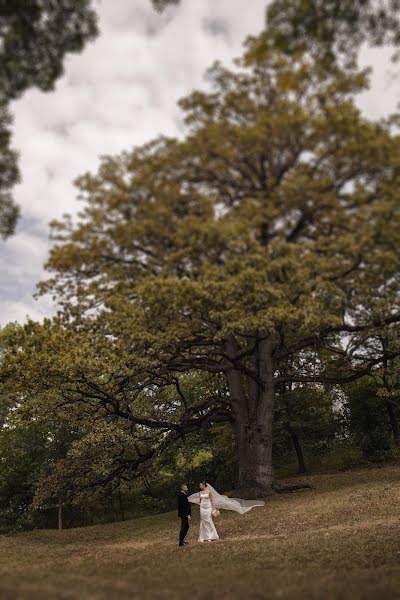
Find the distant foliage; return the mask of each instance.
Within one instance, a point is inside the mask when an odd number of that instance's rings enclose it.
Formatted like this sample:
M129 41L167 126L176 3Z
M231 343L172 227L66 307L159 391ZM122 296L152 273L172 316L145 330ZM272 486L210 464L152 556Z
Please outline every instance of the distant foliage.
M16 99L28 88L35 86L45 91L51 90L63 71L63 60L67 53L80 52L87 41L97 36L97 19L90 0L59 0L55 2L43 2L39 0L12 0L0 0L0 97L4 99Z
M55 82L63 73L63 62L66 54L81 51L86 43L98 34L96 15L92 7L92 0L63 0L45 2L38 0L0 0L0 237L5 238L13 233L18 216L19 211L11 196L12 187L18 182L17 154L10 147L10 119L8 107L9 101L19 98L27 88L36 87L44 91L53 89Z
M284 465L286 461L293 464L293 458L295 454L299 473L308 471L308 458L320 457L332 450L338 430L337 416L335 412L335 404L336 396L335 389L331 389L327 386L313 385L296 386L277 395L275 410L274 439L274 449L275 463Z
M400 46L400 3L396 0L346 0L274 0L268 4L266 37L276 46L288 53L300 48L314 51L317 46L328 61L344 60L350 62L356 60L361 44L366 43L373 46L392 45L396 47Z
M161 11L165 9L167 6L180 4L180 0L151 0L154 7L157 11Z
M10 143L11 137L11 119L7 104L6 102L0 103L0 237L4 239L11 234L14 230L19 213L19 210L12 197L11 192L12 187L19 181L19 174L17 164L17 154L11 147Z
M363 459L368 462L379 462L385 460L391 451L391 430L384 399L378 395L378 386L371 377L366 377L345 387L345 391L348 397L350 434L361 451Z

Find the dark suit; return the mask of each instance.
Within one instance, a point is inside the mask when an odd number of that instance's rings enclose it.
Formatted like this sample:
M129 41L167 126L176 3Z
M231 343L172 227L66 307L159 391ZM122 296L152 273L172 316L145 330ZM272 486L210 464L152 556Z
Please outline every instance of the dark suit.
M191 516L191 506L188 500L185 492L181 491L177 497L178 507L178 515L181 519L181 526L179 538L179 545L183 545L186 536L189 529L189 521L188 517Z

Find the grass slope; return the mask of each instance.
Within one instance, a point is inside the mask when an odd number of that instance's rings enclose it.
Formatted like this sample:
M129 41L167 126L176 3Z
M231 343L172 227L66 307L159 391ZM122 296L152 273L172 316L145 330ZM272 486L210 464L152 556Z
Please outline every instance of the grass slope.
M361 470L302 478L316 486L315 491L273 497L267 500L265 507L255 509L243 516L224 512L216 523L222 540L211 544L197 544L198 512L194 515L189 537L191 544L183 548L177 548L178 521L175 512L121 523L62 531L40 531L0 538L0 599L107 599L111 598L170 599L257 599L275 598L340 599L384 599L400 598L400 465L381 468Z

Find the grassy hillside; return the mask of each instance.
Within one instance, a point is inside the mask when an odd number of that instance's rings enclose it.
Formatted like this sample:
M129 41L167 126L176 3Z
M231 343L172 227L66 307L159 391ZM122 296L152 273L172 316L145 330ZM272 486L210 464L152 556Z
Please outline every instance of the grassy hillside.
M177 548L178 520L174 513L116 524L62 531L39 531L0 539L0 598L5 599L67 598L98 599L114 598L167 599L239 598L248 599L282 598L333 599L356 599L400 598L400 466L399 465L303 478L317 487L315 491L277 496L267 500L265 507L256 509L245 515L225 513L216 522L222 540L211 544L197 544L198 512L194 514L189 547Z

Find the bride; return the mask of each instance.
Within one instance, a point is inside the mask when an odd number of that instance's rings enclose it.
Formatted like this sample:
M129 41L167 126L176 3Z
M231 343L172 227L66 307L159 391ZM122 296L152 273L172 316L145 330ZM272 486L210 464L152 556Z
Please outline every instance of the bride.
M266 503L262 501L257 501L232 498L219 494L210 484L203 482L200 485L200 493L195 493L188 497L189 502L195 503L200 505L200 517L199 542L211 541L220 538L214 524L212 517L219 514L218 509L232 510L241 514L246 512L257 506L262 506Z

